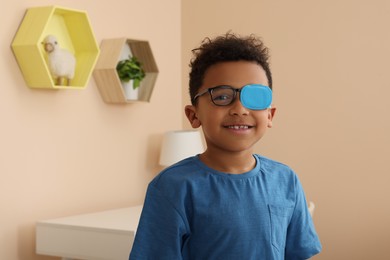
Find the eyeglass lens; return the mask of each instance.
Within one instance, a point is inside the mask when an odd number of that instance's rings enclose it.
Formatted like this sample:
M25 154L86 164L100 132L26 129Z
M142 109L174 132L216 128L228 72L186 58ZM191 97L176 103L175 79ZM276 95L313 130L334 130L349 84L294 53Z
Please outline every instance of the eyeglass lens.
M210 92L212 100L215 105L224 106L228 105L232 103L236 95L236 92L240 90L238 89L233 89L232 87L226 86L222 86L212 89Z

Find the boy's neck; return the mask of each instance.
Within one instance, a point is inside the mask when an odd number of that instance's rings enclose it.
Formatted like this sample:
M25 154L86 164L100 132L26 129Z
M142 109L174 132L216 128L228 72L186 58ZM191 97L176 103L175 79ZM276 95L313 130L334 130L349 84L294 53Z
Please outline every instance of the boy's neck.
M238 152L225 152L217 151L213 152L207 149L203 154L200 155L200 160L204 163L209 167L218 171L233 174L241 174L249 171L253 169L256 164L256 160L253 155L252 151Z

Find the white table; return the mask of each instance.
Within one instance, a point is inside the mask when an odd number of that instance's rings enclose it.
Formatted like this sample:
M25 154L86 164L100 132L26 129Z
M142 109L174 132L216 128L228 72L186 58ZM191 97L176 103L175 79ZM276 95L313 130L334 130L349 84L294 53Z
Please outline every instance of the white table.
M127 260L131 249L142 208L142 206L132 207L87 214L73 216L48 220L44 221L39 221L36 225L36 252L39 254L62 257L64 259L82 259L105 260Z

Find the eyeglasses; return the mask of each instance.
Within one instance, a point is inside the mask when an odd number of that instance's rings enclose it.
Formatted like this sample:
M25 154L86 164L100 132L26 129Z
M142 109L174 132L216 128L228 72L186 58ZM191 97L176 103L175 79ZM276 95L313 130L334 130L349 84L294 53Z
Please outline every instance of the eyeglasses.
M245 86L240 89L225 85L218 86L206 89L206 90L196 95L193 99L195 101L199 97L203 95L208 92L210 94L211 100L215 105L220 106L226 106L232 104L236 98L237 92L240 92L240 100L243 106L249 109L254 110L263 110L269 108L272 102L272 91L269 87L258 84L251 84Z

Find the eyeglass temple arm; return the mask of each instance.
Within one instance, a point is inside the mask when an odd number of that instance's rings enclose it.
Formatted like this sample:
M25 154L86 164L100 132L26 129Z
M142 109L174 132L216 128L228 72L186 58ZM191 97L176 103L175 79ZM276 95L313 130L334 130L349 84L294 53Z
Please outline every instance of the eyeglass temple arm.
M202 92L197 94L198 95L195 95L193 99L194 101L199 97L208 92L209 92L209 89L206 89L206 90Z

